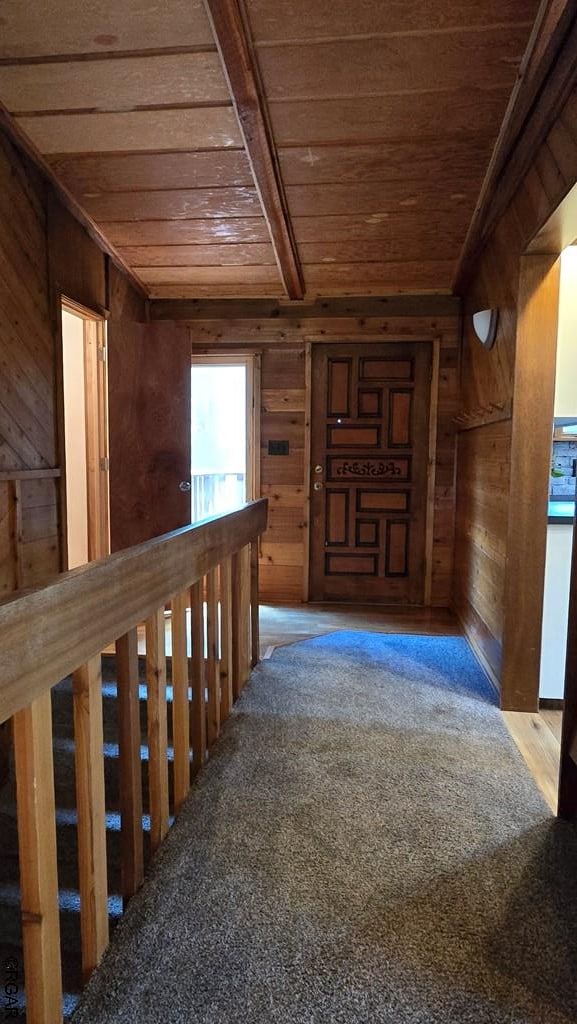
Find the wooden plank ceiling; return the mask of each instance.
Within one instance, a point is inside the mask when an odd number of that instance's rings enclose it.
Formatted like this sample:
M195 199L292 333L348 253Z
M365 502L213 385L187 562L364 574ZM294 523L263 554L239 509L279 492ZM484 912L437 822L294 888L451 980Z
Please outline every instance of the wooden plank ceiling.
M233 0L175 0L46 0L1 0L0 102L153 297L371 295L395 292L448 292L537 11L538 0L248 0L243 9Z

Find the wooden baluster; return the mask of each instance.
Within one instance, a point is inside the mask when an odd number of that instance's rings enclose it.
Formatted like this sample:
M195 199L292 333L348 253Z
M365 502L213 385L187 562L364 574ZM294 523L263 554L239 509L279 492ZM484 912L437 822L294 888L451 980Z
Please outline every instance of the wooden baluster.
M213 569L206 577L207 610L206 614L207 630L207 644L206 677L208 692L207 742L209 749L218 737L220 730L220 689L219 666L219 643L217 585L217 570Z
M99 654L73 673L74 730L77 809L78 821L78 849L83 979L86 983L109 943L106 835L101 658Z
M191 638L192 683L191 724L191 731L193 750L192 772L195 776L205 762L206 756L206 713L205 690L204 631L203 583L201 579L191 586L190 594L191 600L191 618L190 622Z
M220 683L221 696L220 709L220 718L222 723L229 716L233 700L233 654L232 631L232 570L231 559L227 558L221 563L219 572L221 619L221 640Z
M52 736L51 692L47 692L14 716L14 745L17 793L20 878L24 956L24 969L26 980L27 1018L30 1024L56 1024L62 1020L62 984L58 895L58 881Z
M174 809L177 814L190 788L190 718L188 694L189 688L189 665L187 653L187 593L182 593L173 598L171 605L172 611L172 675L173 697L172 712L174 763Z
M241 575L240 584L241 628L241 649L240 654L241 676L241 688L244 688L250 674L251 660L251 632L250 615L251 585L250 545L246 545L242 550L240 554Z
M254 540L250 546L250 607L251 629L251 667L254 667L260 659L260 641L259 618L259 549L258 540Z
M144 874L142 818L143 807L142 792L141 735L139 688L138 638L136 627L116 641L117 696L119 743L119 800L121 819L121 881L124 905L142 885Z
M146 621L146 671L148 696L147 700L149 757L148 768L151 851L155 852L168 831L169 824L168 768L165 633L164 609L161 608Z
M232 594L231 616L232 620L232 654L233 676L233 695L234 701L238 698L242 689L241 637L242 633L241 624L241 552L235 552L231 558Z

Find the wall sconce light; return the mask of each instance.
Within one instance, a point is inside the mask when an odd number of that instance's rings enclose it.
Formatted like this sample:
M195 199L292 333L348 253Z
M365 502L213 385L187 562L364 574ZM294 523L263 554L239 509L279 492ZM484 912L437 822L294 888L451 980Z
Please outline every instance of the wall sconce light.
M478 339L485 348L491 349L495 342L499 315L498 309L487 309L473 313L473 326Z

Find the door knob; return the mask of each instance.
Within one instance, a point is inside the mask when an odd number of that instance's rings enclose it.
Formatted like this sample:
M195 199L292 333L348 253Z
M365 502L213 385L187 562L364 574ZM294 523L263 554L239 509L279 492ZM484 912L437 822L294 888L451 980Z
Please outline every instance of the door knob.
M186 480L182 480L181 482L180 480L179 487L180 491L185 492L190 492L191 490L191 482Z

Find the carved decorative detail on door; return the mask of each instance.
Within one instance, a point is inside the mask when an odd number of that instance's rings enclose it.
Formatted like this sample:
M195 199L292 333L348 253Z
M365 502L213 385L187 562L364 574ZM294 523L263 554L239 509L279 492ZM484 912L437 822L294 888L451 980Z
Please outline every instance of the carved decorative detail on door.
M385 603L421 603L424 595L426 513L431 351L429 343L394 343L315 345L313 349L313 390L311 436L311 464L324 479L324 486L311 492L311 598L317 600L375 601Z

